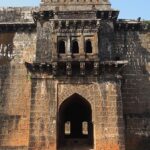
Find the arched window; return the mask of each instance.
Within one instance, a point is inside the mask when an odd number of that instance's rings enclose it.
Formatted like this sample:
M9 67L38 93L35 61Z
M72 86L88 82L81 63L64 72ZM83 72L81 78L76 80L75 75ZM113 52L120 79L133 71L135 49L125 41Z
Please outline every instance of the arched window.
M91 40L87 39L89 40L86 40L85 45L85 52L88 53L92 53L92 45Z
M61 40L58 42L58 53L62 54L65 53L65 41Z
M71 52L74 53L79 53L79 48L78 41L77 40L73 40L71 46Z

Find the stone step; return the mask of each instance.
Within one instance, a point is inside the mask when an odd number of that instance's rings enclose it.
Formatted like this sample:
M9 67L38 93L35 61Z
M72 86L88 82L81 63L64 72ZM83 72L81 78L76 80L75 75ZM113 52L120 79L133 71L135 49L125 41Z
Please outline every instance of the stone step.
M71 147L65 147L58 149L61 150L95 150L90 148L89 147L83 146L71 146L73 147L69 146Z

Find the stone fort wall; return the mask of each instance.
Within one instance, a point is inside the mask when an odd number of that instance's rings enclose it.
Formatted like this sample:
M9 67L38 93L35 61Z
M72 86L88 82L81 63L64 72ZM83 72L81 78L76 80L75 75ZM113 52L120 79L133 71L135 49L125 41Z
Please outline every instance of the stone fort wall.
M54 122L49 125L55 130L49 132L48 127L41 131L39 126L42 122L38 119L42 115L45 115L45 122L47 122L47 117L49 117L51 112L57 112L57 110L53 110L49 111L50 108L54 109L57 108L57 104L55 100L49 101L51 96L55 98L55 88L50 88L52 84L53 87L58 84L51 81L42 83L41 80L32 80L25 66L25 62L32 62L35 60L36 50L36 41L37 37L36 33L36 29L30 13L31 9L26 8L25 12L23 8L12 9L1 9L0 14L8 17L1 17L0 21L0 25L4 30L0 30L0 150L6 150L14 149L27 150L30 142L30 146L34 146L35 137L30 135L32 131L34 135L38 134L46 137L45 142L49 146L56 148L55 142L56 130L54 126L56 114L52 114L50 122ZM123 105L123 113L125 125L126 150L145 150L149 148L150 128L150 103L149 99L150 83L149 79L150 66L149 62L150 56L150 35L149 30L143 31L130 31L116 30L113 37L109 34L104 34L104 40L108 38L112 43L114 47L111 56L114 59L118 58L130 61L121 72L122 76L121 89L121 93ZM110 90L105 90L107 99L109 101L110 97L109 92L113 91L114 93L117 86L113 87L116 84L112 84ZM102 51L102 54L106 54L106 57L101 56L104 60L110 58L110 54ZM37 116L35 116L34 111L37 112L44 109L46 111L45 114L39 112ZM113 148L105 143L102 143L106 150ZM104 120L109 124L116 121L114 117L114 120ZM36 129L38 126L39 132L37 133L30 129ZM50 93L47 93L46 84L48 89L50 89ZM23 17L19 16L20 10ZM34 92L37 88L40 92ZM36 97L37 101L34 101L33 97ZM13 30L9 30L10 26L12 28L13 25ZM32 112L30 117L30 108L33 112ZM49 138L52 143L49 143ZM114 98L110 99L114 101ZM45 103L41 102L45 100ZM33 105L36 108L32 108ZM46 135L48 133L51 135ZM10 15L14 13L14 15Z
M119 48L116 52L122 59L127 59L129 62L127 66L123 69L122 73L123 77L122 82L122 97L124 113L125 124L126 132L126 148L130 150L139 149L139 150L146 149L150 146L149 142L150 130L150 95L149 91L150 89L150 80L149 76L150 70L150 32L148 31L140 31L134 32L136 31L119 32L117 31L115 35L115 41L116 49Z
M31 62L34 60L36 47L36 29L31 30L28 28L32 27L33 20L31 16L31 8L10 8L6 9L2 8L0 10L1 17L0 20L1 31L0 32L0 149L24 149L28 146L29 140L29 125L30 105L31 85L30 81L30 77L28 74L24 64L26 60L27 61ZM22 25L25 23L30 25Z

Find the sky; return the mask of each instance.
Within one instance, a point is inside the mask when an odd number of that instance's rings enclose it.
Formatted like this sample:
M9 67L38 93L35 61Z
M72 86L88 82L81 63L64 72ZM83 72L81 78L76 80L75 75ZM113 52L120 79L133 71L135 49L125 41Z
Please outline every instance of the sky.
M138 19L136 18L140 17L145 20L150 20L150 0L110 0L111 4L112 4L112 8L119 10L120 10L120 13L119 18L126 19ZM40 2L40 0L0 0L0 7L4 7L25 6L39 6Z

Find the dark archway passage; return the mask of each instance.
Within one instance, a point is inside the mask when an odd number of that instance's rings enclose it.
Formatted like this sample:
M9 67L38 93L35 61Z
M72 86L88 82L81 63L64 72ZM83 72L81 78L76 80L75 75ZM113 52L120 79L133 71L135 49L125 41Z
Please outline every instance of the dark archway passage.
M79 145L93 147L93 130L92 117L92 113L91 106L88 101L81 96L75 93L67 99L62 103L59 110L58 123L58 148L68 146L70 145L74 147L76 146L78 147Z

